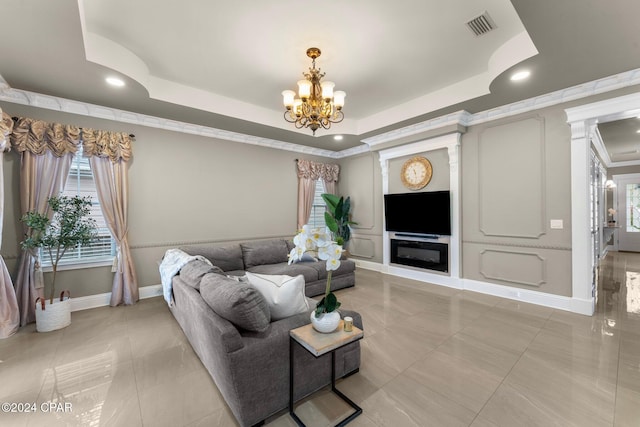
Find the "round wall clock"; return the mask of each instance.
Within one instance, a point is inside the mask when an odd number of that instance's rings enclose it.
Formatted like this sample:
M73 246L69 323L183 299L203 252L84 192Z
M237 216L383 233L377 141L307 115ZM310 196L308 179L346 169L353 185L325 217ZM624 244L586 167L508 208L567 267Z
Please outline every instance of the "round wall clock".
M401 171L401 179L403 184L408 188L412 190L418 190L426 186L430 181L432 177L432 166L428 159L420 156L416 156L406 161L403 165Z

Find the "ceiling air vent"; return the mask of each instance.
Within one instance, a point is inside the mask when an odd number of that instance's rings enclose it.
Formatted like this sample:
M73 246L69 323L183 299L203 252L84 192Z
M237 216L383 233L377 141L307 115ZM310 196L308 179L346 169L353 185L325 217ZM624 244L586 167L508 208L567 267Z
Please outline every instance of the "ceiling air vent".
M468 27L476 36L480 36L485 34L495 29L496 26L493 20L486 11L484 13L466 23Z

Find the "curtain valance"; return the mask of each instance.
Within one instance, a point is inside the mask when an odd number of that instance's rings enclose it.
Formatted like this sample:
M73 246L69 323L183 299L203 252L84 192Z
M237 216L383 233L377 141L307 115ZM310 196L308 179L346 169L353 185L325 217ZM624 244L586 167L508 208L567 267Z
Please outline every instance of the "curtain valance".
M330 164L318 163L307 160L300 159L297 161L298 173L298 178L303 178L315 180L321 179L327 182L337 182L339 177L339 165L335 164Z
M82 139L84 154L85 157L97 157L108 158L111 162L115 163L121 160L127 162L131 156L131 138L129 134L122 132L113 132L83 128L82 131Z
M11 145L20 153L27 151L36 155L42 155L48 150L57 157L61 157L68 153L75 153L80 139L80 130L78 127L56 123L50 123L34 119L20 117L15 123L14 128L11 134Z
M11 145L19 152L27 151L35 155L42 155L48 150L57 157L76 152L78 144L82 142L85 157L95 157L109 158L110 162L128 161L131 157L131 138L129 134L122 132L113 132L88 128L80 128L75 126L56 123L50 123L36 119L19 117L14 123L10 119L13 129L10 133ZM3 122L4 127L4 114Z

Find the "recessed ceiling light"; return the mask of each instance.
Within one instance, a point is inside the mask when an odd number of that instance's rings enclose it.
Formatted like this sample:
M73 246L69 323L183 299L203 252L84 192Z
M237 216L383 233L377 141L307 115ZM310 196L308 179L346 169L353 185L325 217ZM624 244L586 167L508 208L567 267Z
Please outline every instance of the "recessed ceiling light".
M122 79L114 77L108 77L105 79L107 83L113 86L120 87L124 86L126 84L125 83Z
M636 131L636 133L640 133L640 129Z
M343 140L343 136L341 135L335 135L334 138L334 140L339 141Z
M525 70L514 73L510 78L510 80L515 81L520 81L526 79L530 76L530 71L526 70Z

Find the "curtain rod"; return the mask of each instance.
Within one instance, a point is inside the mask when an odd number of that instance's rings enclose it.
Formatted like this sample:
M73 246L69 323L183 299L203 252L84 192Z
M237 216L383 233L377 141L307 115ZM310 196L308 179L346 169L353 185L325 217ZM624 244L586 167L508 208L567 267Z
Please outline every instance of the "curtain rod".
M12 119L14 122L18 120L19 120L19 118L14 116L13 118L12 116ZM132 138L135 138L135 135L130 133L129 132L129 136ZM83 130L83 128L81 127L78 129Z

